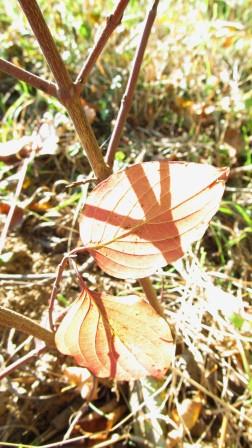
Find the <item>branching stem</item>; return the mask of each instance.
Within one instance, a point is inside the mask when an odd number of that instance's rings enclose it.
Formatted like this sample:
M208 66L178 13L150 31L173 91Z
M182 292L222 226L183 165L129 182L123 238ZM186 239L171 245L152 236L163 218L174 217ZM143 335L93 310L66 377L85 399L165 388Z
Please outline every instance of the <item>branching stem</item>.
M0 71L12 76L17 79L23 81L27 83L33 87L39 89L43 91L47 94L51 96L57 97L57 89L56 84L47 81L38 76L33 74L25 69L19 67L12 63L0 58Z
M43 327L37 322L21 314L7 308L0 306L0 325L5 327L14 328L26 334L31 335L45 342L47 346L51 347L55 347L54 336L53 332Z
M82 145L86 152L90 164L97 178L101 180L107 177L112 172L105 163L97 140L89 123L74 84L71 79L66 67L62 59L49 29L46 23L42 13L36 1L37 0L18 0L26 16L48 64L52 72L57 85L57 97L66 108L72 120Z
M115 152L118 146L127 115L131 105L134 91L147 43L155 17L159 0L154 0L153 4L147 15L142 35L135 56L129 79L109 146L107 154L108 166L104 161L100 147L86 116L79 97L82 86L111 34L121 20L124 10L128 4L128 0L120 0L114 12L109 18L104 30L94 47L74 84L62 59L36 0L18 0L27 18L56 81L56 85L48 82L6 61L0 60L0 69L58 98L68 111L96 178L100 181L108 177L112 170ZM48 330L33 320L11 310L0 307L0 321L2 326L14 328L44 341L47 346L55 347L53 331ZM68 258L86 250L85 248L76 248L64 257L59 265L50 300L49 310L50 326L54 329L52 314L53 310L53 305L61 278ZM155 291L151 284L150 279L141 279L140 282L150 303L161 314ZM26 356L30 359L36 353L32 352Z

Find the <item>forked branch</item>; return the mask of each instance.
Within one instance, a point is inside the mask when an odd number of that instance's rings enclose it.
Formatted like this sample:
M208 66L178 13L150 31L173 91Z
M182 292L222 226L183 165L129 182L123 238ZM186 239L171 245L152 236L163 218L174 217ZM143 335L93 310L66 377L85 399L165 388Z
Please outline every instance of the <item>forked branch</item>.
M19 67L12 63L0 58L0 71L1 71L17 79L25 82L35 88L39 89L48 94L52 96L57 97L57 89L56 84L47 81L38 76L33 74L25 69Z
M59 97L64 97L64 91L67 94L68 89L72 87L72 82L69 74L62 59L49 29L46 23L42 13L36 1L37 0L18 0L27 18L40 47L56 81L59 92Z
M132 70L130 76L110 143L108 151L109 168L104 160L96 138L88 121L81 103L78 90L82 85L105 45L114 28L119 24L124 10L129 1L123 0L119 1L114 13L109 19L107 24L99 39L76 80L77 84L73 83L58 50L48 27L40 10L36 0L18 0L31 26L43 53L56 81L56 85L47 82L5 61L1 61L0 69L39 88L57 97L66 108L72 120L96 177L99 181L105 178L111 173L115 152L119 142L128 111L131 105L134 90L140 69L151 28L156 15L158 0L154 1L146 19L144 29L135 57ZM46 329L30 319L12 311L0 307L0 321L3 326L13 327L42 340L49 346L55 347L53 332ZM142 279L141 283L144 288L148 299L154 306L155 292L148 279ZM59 279L62 273L66 262L65 258L58 270L58 275L51 295L55 298ZM76 253L81 251L80 247Z
M74 84L71 79L69 74L57 48L53 38L36 0L18 0L25 14L36 37L41 49L57 83L58 98L66 108L72 120L82 145L86 152L88 159L97 179L102 180L110 174L111 170L106 166L100 149L97 140L89 123Z

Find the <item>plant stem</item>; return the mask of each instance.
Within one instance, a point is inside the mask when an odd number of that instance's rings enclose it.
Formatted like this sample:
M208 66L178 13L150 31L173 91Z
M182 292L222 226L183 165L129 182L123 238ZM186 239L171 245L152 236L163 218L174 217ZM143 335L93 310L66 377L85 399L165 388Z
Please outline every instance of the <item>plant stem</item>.
M18 0L19 3L24 12L36 38L48 64L57 83L57 84L62 96L65 90L67 94L67 92L72 83L70 76L60 55L50 31L47 25L40 9L36 1L37 0Z
M69 102L65 103L65 105L72 120L76 131L78 134L82 145L85 149L89 162L92 168L96 178L100 181L104 179L110 175L112 171L106 164L103 157L102 153L97 140L89 123L87 119L86 115L78 97L74 96Z
M18 0L25 14L36 37L42 51L57 83L57 94L58 98L66 108L72 120L88 159L97 179L101 180L108 176L112 171L105 164L100 148L88 121L77 92L64 63L62 59L36 0Z
M0 325L5 327L14 328L24 333L32 336L41 340L45 342L47 346L55 348L54 336L53 332L43 327L38 323L31 319L21 314L9 309L0 306Z
M107 18L107 22L98 39L81 69L79 74L76 79L75 83L77 88L78 93L80 93L83 87L87 80L88 76L105 46L109 38L113 32L115 28L119 25L122 19L123 14L126 7L130 0L120 0L117 5L113 13Z
M163 317L165 317L163 309L160 302L157 297L156 292L149 277L147 277L138 280L142 287L149 302L158 314L159 314Z
M36 0L18 0L32 28L57 84L56 95L66 108L72 120L96 177L99 181L107 177L112 171L114 156L132 100L134 90L152 25L156 15L158 0L154 1L152 7L147 15L142 36L134 60L133 66L117 119L108 150L109 168L105 163L96 138L88 121L80 101L77 85L73 83L62 59L59 53L49 29L40 10ZM44 341L48 346L55 347L54 336L53 332L42 327L31 319L13 311L0 307L0 319L1 325L14 328ZM127 2L125 0L119 2L113 16L109 20L93 51L93 55L89 57L80 74L78 84L81 84L91 69L111 33L120 21ZM156 294L149 278L139 280L149 301L156 310L161 313L160 306L157 300ZM62 275L66 260L66 256L59 267L51 298L55 297L59 279ZM86 248L78 248L72 251L69 256L82 251ZM24 70L16 71L16 75L24 76ZM52 298L51 303L51 313L53 302ZM5 67L10 63L4 63ZM29 82L28 77L24 80Z
M0 372L0 380L1 380L7 376L13 371L17 368L21 366L40 354L45 351L46 347L44 344L42 347L36 348L30 351L25 355L18 359L14 362L5 368Z
M126 88L125 92L122 98L119 112L117 117L116 122L109 144L106 156L106 160L109 166L113 166L114 156L119 144L123 128L125 124L126 118L132 103L133 96L135 88L140 70L148 40L151 30L153 24L156 16L159 0L155 0L152 6L147 15L143 28L143 32L140 39L138 47L137 47L132 67Z
M47 94L51 96L57 97L57 88L55 84L47 81L38 76L33 74L25 69L19 67L12 63L0 58L0 71L12 76L17 79L25 82L29 84L33 87L39 89L43 91Z
M12 219L14 215L15 210L18 198L21 192L23 185L28 166L31 161L33 157L33 153L29 158L24 159L23 164L20 169L18 177L18 181L15 194L14 195L11 200L11 203L7 218L6 217L5 223L0 236L0 256L5 246L5 242Z

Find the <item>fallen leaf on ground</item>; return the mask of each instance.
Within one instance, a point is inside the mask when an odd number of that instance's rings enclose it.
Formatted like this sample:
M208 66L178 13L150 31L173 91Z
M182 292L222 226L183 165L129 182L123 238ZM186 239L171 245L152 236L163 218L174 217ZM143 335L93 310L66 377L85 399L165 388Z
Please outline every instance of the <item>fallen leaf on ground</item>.
M190 431L194 427L198 421L202 408L202 399L199 394L192 399L185 399L180 403L178 404L177 409L174 409L172 415L173 420L177 423L178 426L177 429L174 429L169 432L167 438L167 443L166 448L172 448L177 446L181 446L178 444L183 441L184 434L185 428Z
M82 212L80 224L80 235L85 247L95 259L100 268L109 274L118 278L142 278L153 274L157 269L177 260L183 256L193 242L201 238L207 228L209 222L218 209L224 190L224 185L228 175L228 168L218 168L205 164L201 164L181 162L171 162L165 160L136 164L125 170L114 174L97 186L90 195Z
M120 380L138 379L146 376L163 377L168 368L174 353L174 347L169 326L165 320L144 300L137 296L115 297L85 289L70 308L60 325L56 333L55 339L58 350L64 354L73 356L78 364L89 369L96 377L113 378Z
M110 402L98 407L97 412L93 411L88 413L85 417L81 418L77 424L76 424L74 432L83 434L83 432L92 434L92 439L89 439L88 446L96 446L98 441L107 440L109 433L111 429L122 417L127 411L127 405L119 403L115 400L110 400Z
M180 402L177 407L177 408L178 409L173 412L173 419L178 423L182 423L188 430L192 429L197 422L201 411L202 409L202 400L200 397L196 397L193 399L184 399L181 404Z
M72 366L68 366L70 367L65 367L63 370L64 377L73 385L77 387L80 392L82 398L84 399L88 399L92 394L92 400L94 400L98 397L96 392L94 396L93 394L94 388L94 378L93 376L88 369L82 367Z

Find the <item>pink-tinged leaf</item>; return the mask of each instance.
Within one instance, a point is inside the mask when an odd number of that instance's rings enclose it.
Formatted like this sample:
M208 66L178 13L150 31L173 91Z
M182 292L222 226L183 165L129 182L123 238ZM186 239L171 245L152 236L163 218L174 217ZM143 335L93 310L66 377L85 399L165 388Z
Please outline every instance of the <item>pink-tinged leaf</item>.
M57 330L55 338L57 348L62 353L73 356L79 365L88 368L95 376L123 380L137 379L147 376L162 377L170 365L174 352L174 346L169 326L165 320L145 301L137 296L114 297L103 293L92 292L88 290L83 290L80 296L72 305Z
M128 169L114 174L99 184L90 195L82 212L80 224L80 233L82 241L99 266L107 273L119 278L141 278L153 274L157 268L162 267L182 257L193 242L201 238L206 230L209 222L218 209L228 174L228 168L218 168L205 164L201 164L181 162L171 162L164 160L133 165Z

